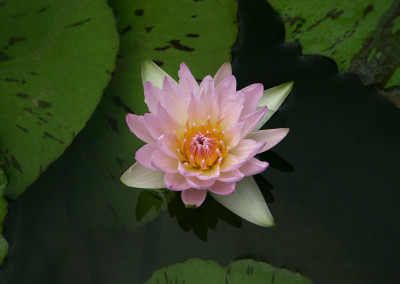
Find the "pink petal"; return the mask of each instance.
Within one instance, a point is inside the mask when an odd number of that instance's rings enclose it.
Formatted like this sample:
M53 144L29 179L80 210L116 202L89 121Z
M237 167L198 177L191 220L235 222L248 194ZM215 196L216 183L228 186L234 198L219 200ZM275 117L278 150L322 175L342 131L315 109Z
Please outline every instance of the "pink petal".
M156 114L150 113L145 113L144 116L144 124L147 130L150 134L153 139L153 141L158 139L163 133L164 135L164 131L161 127Z
M210 191L216 194L223 195L228 195L232 194L235 190L236 184L236 182L223 182L217 181L214 185L209 188L209 192Z
M183 163L179 162L178 169L181 174L181 175L186 176L197 176L201 174L203 172L200 169L187 166Z
M239 142L242 138L242 132L245 125L245 122L240 122L224 132L224 141L227 147L233 148L236 147Z
M265 142L263 143L259 143L253 140L249 139L242 139L236 147L232 149L229 153L233 155L239 159L240 160L246 160L246 161L258 153L265 146Z
M201 99L192 92L190 96L187 114L187 121L191 124L193 123L197 125L207 122L208 115L207 110L204 105L202 101L199 100Z
M226 63L224 63L217 72L214 77L214 83L216 87L221 81L222 80L227 77L232 75L232 68L230 63L228 62Z
M215 89L216 95L218 96L220 105L221 106L225 100L233 96L237 97L236 96L236 79L233 75L225 78L219 82Z
M171 133L174 131L179 131L183 132L184 127L175 120L171 114L170 111L165 108L159 103L158 106L158 111L157 115L158 123L160 127L163 131L163 133Z
M264 171L268 166L269 164L266 162L259 161L259 160L253 157L254 158L250 158L242 167L240 167L239 171L245 175L243 176L249 176L257 174Z
M244 99L239 96L235 97L232 97L221 102L220 103L220 117L221 121L220 128L223 129L229 129L235 125L237 124L242 112Z
M254 112L240 118L240 121L244 121L245 122L245 126L242 134L245 136L253 130L259 123L263 118L264 115L267 111L267 107L264 107Z
M163 93L162 90L155 86L151 83L147 81L144 85L144 91L145 101L148 107L150 112L155 113L157 113L157 108L158 104L162 102L163 97Z
M138 116L134 114L133 114L128 113L126 117L126 121L132 133L133 133L140 139L145 142L149 143L153 143L155 141L154 140L148 131L145 125L145 120L143 116Z
M158 150L158 146L157 149L153 154L151 157L151 165L156 169L160 171L171 173L178 173L178 160L172 158L167 155L162 151Z
M220 176L218 179L219 181L224 182L237 182L243 179L244 178L244 174L239 170L237 169L235 170L234 170L226 172L221 172Z
M166 77L163 82L164 100L164 104L167 109L172 113L174 118L180 123L183 124L186 122L187 110L188 103L190 91L186 93L186 89L181 86L177 85L171 78Z
M220 171L222 172L226 172L235 170L239 168L245 163L246 163L246 160L241 160L239 159L235 156L229 153L223 158L222 164L220 166Z
M251 139L255 141L260 143L262 142L266 142L266 144L260 151L260 153L265 151L273 147L279 143L288 133L289 132L289 128L279 128L277 129L273 129L261 130L249 133L246 138Z
M140 148L135 154L135 158L138 163L139 163L143 166L151 170L157 171L159 169L154 168L151 164L151 157L156 150L158 150L158 148L156 144L154 143L149 143L151 144L147 144Z
M178 159L179 157L178 158L179 153L177 152L178 146L177 137L173 134L163 134L158 138L156 142L160 150L162 150L165 154L174 159Z
M178 173L165 173L164 178L164 182L167 189L175 191L181 191L190 188L190 186L187 182L185 177L184 177Z
M197 175L197 178L201 180L205 180L216 179L220 176L220 168L218 164L215 164L210 168L206 170L201 170L201 171L200 175Z
M196 80L189 69L186 65L185 63L181 63L180 66L180 70L178 71L178 75L180 79L179 81L179 85L182 89L182 91L188 94L190 94L193 89L197 94L199 90L199 86Z
M262 84L257 83L248 86L244 88L237 92L245 99L244 104L244 108L242 112L242 116L247 114L255 111L257 107L258 103L261 98L263 94L264 89Z
M237 146L230 151L224 158L221 165L221 172L225 172L235 170L241 167L245 162L256 154L264 147L265 143L258 143L252 140L248 139L242 139Z
M212 125L216 122L219 117L219 105L217 97L214 93L214 82L211 76L206 76L202 81L200 85L199 97L202 102L203 102L203 106L206 111L206 117L207 119L209 115L210 116Z
M199 207L204 201L206 197L207 193L207 191L205 190L199 190L191 188L192 189L190 189L183 191L182 190L181 196L183 203L187 206L193 206Z
M189 185L194 188L197 189L206 189L213 185L215 182L215 180L200 180L196 177L186 177L186 179Z

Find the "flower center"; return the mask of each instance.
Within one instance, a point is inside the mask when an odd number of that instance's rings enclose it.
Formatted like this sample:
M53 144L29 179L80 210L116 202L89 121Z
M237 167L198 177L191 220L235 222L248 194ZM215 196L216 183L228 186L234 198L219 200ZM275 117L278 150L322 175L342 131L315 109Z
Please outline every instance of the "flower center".
M227 150L223 141L224 131L220 132L215 128L211 127L210 123L206 124L204 123L199 126L195 124L189 125L188 122L184 133L183 138L180 142L180 148L178 152L181 154L181 158L186 166L199 168L204 170L210 168L216 163L221 163L223 158L226 154Z

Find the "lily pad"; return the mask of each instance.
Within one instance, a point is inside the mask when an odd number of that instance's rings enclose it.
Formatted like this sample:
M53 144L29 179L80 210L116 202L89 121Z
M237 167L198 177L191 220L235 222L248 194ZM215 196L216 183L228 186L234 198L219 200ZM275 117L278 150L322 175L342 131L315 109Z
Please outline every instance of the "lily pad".
M0 146L5 165L4 169L10 182L5 195L13 199L20 194L55 160L61 155L88 120L98 103L105 87L109 81L115 65L115 58L118 47L118 35L113 14L106 1L90 0L52 1L46 0L36 1L1 1L0 6L0 128L1 137Z
M98 108L84 130L75 140L63 162L74 166L64 166L69 169L68 176L61 182L58 178L57 185L65 188L66 196L71 206L71 216L75 216L76 222L98 226L108 226L116 222L128 230L133 230L138 226L156 217L161 209L166 208L166 204L160 205L156 195L147 196L139 189L125 187L119 182L120 177L134 162L134 153L144 144L129 131L125 121L127 113L143 114L148 111L145 104L141 74L141 63L146 58L153 59L176 79L180 64L183 60L193 69L196 78L201 78L209 74L215 74L221 64L231 59L230 50L236 40L237 32L236 16L237 4L235 0L211 1L176 1L171 5L165 1L138 1L114 0L110 2L116 14L121 38L116 70ZM151 203L134 208L141 199ZM71 187L80 189L71 192ZM91 210L85 205L92 204Z
M390 99L400 106L400 51L398 47L400 43L400 2L390 0L352 1L338 0L319 1L315 0L301 1L291 0L287 1L269 0L268 2L281 14L286 30L286 41L300 41L304 54L322 54L335 60L341 72L348 71L357 72L364 84L377 84L380 89L384 89L391 95Z
M145 284L157 283L158 284L167 283L189 283L193 284L200 283L218 284L222 283L239 284L245 283L260 284L270 283L279 284L311 284L311 281L298 273L295 273L285 269L278 269L268 264L251 260L242 260L236 261L224 268L213 261L206 261L199 259L191 259L185 262L172 265L155 271L150 279Z
M1 266L8 251L8 244L5 238L2 236L3 226L2 224L8 212L7 205L8 205L7 201L4 197L4 191L6 187L8 182L6 177L2 168L0 166L0 266Z

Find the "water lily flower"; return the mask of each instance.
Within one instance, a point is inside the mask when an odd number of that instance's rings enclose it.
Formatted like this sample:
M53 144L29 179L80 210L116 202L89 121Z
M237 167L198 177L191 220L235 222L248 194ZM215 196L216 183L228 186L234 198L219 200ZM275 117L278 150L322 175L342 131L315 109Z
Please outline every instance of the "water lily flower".
M121 182L127 186L147 189L164 188L174 191L180 191L183 203L188 207L199 207L205 199L208 192L220 203L238 215L258 225L267 226L273 225L273 219L257 185L251 176L260 173L268 167L268 163L260 161L253 156L271 148L281 141L288 132L289 128L259 130L278 108L292 88L292 82L264 91L262 84L253 84L238 91L230 63L223 64L214 77L206 76L199 85L185 63L180 64L179 82L174 81L170 76L150 60L145 60L142 66L142 76L145 100L150 112L143 115L128 114L126 120L130 129L138 138L147 143L135 153L136 163L122 175Z

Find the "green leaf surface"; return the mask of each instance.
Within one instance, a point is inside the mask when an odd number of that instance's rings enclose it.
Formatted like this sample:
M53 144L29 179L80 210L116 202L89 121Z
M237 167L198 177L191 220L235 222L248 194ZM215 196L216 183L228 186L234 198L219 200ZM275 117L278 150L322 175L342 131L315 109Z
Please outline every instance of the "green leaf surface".
M142 194L142 190L123 186L120 182L120 177L134 162L135 152L144 144L130 132L125 120L127 113L143 114L148 111L145 104L141 74L142 61L146 58L154 60L173 77L177 78L180 62L185 61L192 70L196 78L202 78L209 74L214 75L220 66L231 58L230 49L236 40L237 32L236 16L237 4L235 0L174 1L174 5L162 0L142 1L114 0L110 2L117 17L121 38L116 70L100 104L82 133L77 137L62 162L67 164L61 167L70 169L67 177L53 181L65 188L67 199L70 203L71 215L81 229L89 225L97 227L106 227L116 222L127 230L132 230L156 217L159 211L166 207L166 201L160 206L160 199L155 195L151 196ZM150 203L137 206L139 201ZM85 205L91 203L90 209Z
M8 182L7 178L2 168L0 166L0 266L1 266L8 251L8 244L6 240L2 235L3 229L3 222L8 212L7 206L8 206L7 200L4 197L4 192Z
M6 193L8 197L15 198L20 194L56 159L61 155L90 117L98 103L105 87L110 80L111 72L114 68L118 44L118 35L113 14L106 0L76 0L62 1L39 0L35 1L0 1L0 131L1 135L0 146L5 165L4 169L8 176L10 182Z
M210 284L223 284L221 283L238 284L248 283L257 284L311 284L312 282L303 276L285 269L278 269L268 264L251 260L241 260L233 262L225 268L223 268L213 261L206 261L199 259L191 259L185 262L172 265L155 271L150 279L145 284L167 284L171 283L184 284L201 284L205 283Z
M291 0L286 1L268 0L271 5L280 13L286 28L286 41L300 41L304 54L319 54L327 56L335 60L341 72L348 71L356 72L365 84L378 84L381 89L385 88L394 95L393 88L397 89L397 96L400 91L400 51L398 47L400 43L400 2L389 0L372 0L368 1L358 0L353 1L337 0L318 1L314 0L301 1Z

